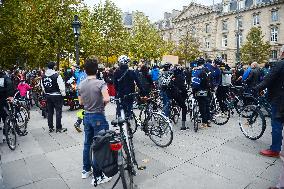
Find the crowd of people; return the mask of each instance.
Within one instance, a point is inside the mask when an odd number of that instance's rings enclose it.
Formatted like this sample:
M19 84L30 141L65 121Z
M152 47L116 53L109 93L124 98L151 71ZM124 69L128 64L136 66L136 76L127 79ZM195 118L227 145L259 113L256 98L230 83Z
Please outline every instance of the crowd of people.
M171 100L174 100L181 109L181 130L186 130L189 128L186 121L188 111L187 110L186 101L189 89L198 103L202 123L201 127L206 128L211 127L210 102L213 93L215 92L221 111L225 111L226 107L224 102L230 86L235 85L240 86L245 84L249 90L257 93L268 88L267 97L271 103L272 111L271 121L272 129L272 144L270 148L266 150L262 150L260 154L271 157L284 156L280 154L282 142L282 133L284 113L284 64L283 60L284 56L283 49L279 62L272 66L267 63L262 69L257 62L253 62L250 66L245 66L238 64L235 68L231 68L223 59L218 57L213 60L200 58L190 64L188 68L178 65L173 65L170 63L166 63L161 66L156 65L152 66L143 63L130 65L131 61L127 56L123 55L118 58L118 67L108 68L100 68L96 58L87 59L84 65L80 67L76 65L60 71L55 71L55 62L48 62L46 70L37 70L29 71L18 69L0 71L0 121L4 122L7 116L3 108L7 105L7 99L12 100L17 90L21 98L27 98L27 93L31 90L35 93L40 94L45 96L47 103L47 116L49 131L51 133L55 131L61 133L67 131L67 128L63 128L61 122L63 105L69 105L71 109L81 109L78 113L78 120L74 125L77 131L82 132L81 125L83 119L85 136L83 154L83 164L82 179L88 178L92 174L91 167L96 162L90 162L89 155L91 143L94 136L102 130L108 130L109 126L105 116L105 106L114 98L122 98L126 95L139 91L141 97L148 97L153 90L158 90L162 101L163 106L162 111L164 115L169 117ZM92 185L96 181L98 185L107 182L112 178L104 176L99 166L94 166ZM130 97L122 100L122 106L125 111L126 116L130 115L133 108L134 98ZM281 174L281 179L278 188L284 187L284 170ZM55 128L53 121L54 109L56 113L56 123Z

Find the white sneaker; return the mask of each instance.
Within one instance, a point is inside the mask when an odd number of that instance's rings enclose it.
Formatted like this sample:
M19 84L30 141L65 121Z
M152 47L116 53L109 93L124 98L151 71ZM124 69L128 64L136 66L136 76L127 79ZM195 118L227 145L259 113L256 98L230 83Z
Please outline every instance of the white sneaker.
M103 174L103 177L97 177L97 185L98 185L109 182L112 178L113 177L108 177ZM94 186L95 182L95 178L92 178L92 180L91 185Z
M86 179L91 176L92 172L93 171L87 171L83 170L82 173L82 179Z

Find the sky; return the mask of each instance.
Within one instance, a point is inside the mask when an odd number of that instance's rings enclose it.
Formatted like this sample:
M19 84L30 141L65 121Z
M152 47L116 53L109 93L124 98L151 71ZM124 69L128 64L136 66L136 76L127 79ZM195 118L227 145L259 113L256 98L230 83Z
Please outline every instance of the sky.
M151 21L157 21L161 19L163 19L164 12L171 12L173 9L182 10L182 7L185 6L189 5L192 1L192 0L112 0L118 7L122 9L123 12L129 12L136 11L136 10L144 12L149 17ZM193 0L194 1L201 4L206 5L211 5L213 4L213 0ZM84 0L89 6L93 6L95 4L100 2L100 0ZM221 0L214 0L216 4L217 3L222 1ZM104 0L101 1L104 2Z

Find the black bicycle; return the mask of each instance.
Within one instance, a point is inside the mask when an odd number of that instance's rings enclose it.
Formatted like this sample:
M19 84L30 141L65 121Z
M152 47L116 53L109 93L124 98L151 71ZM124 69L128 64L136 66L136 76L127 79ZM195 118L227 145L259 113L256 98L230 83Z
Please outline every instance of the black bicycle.
M19 136L23 136L27 135L27 127L28 119L27 110L16 100L12 101L7 101L8 107L4 107L4 109L7 115L8 115L5 121L4 128L4 132L8 146L11 150L15 150L16 149L17 137L17 133Z

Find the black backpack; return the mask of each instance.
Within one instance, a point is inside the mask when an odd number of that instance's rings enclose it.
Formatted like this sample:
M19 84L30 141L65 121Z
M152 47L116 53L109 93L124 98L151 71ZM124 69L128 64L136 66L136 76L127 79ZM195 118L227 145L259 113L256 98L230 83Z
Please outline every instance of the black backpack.
M118 156L118 152L116 151L112 151L110 145L114 135L116 135L117 134L113 131L109 131L101 130L93 139L93 144L91 145L91 149L90 154L96 161L97 165L107 177L111 177L117 174L118 172L118 162L117 164Z

